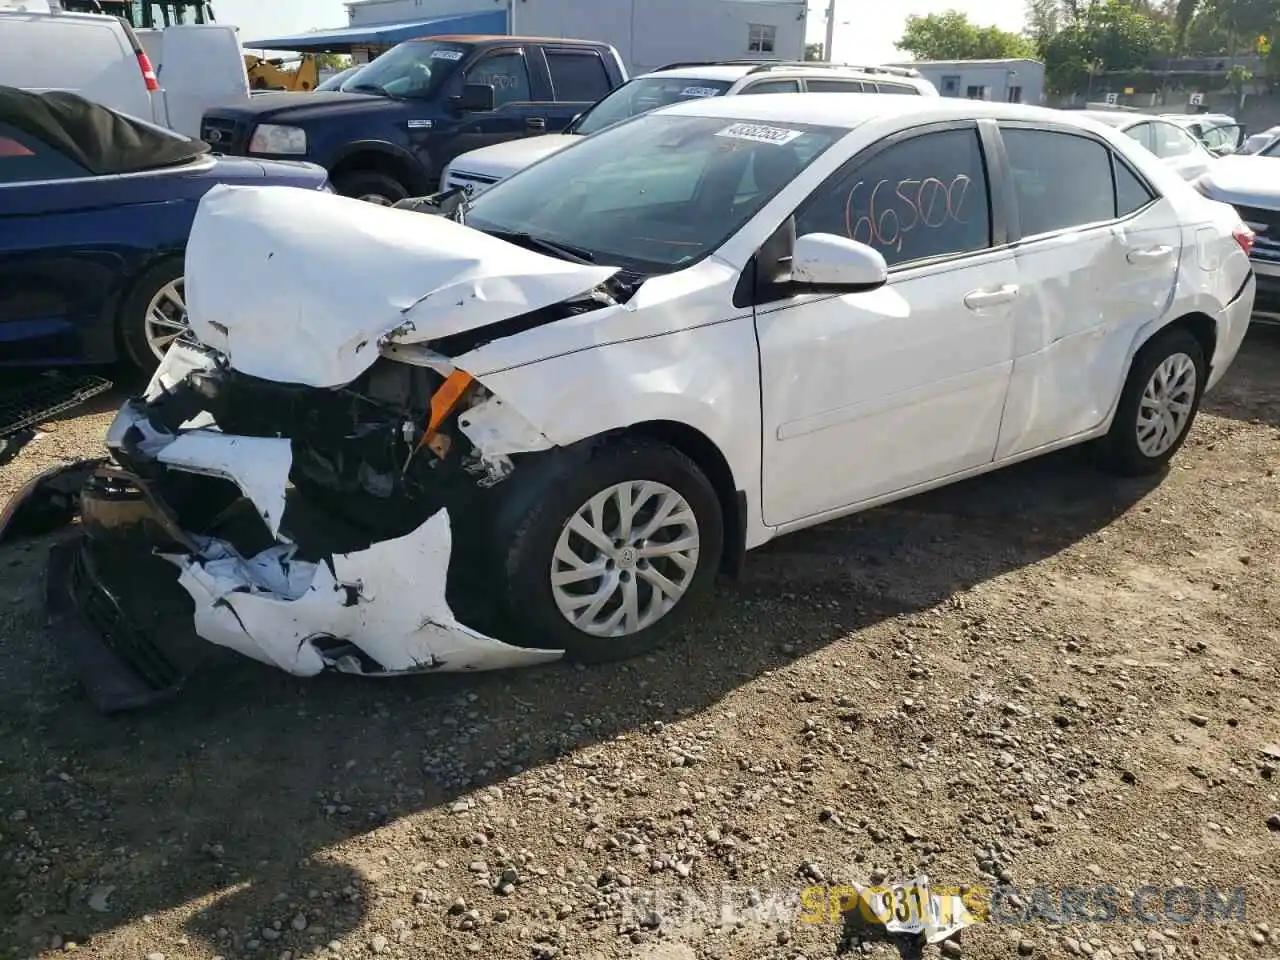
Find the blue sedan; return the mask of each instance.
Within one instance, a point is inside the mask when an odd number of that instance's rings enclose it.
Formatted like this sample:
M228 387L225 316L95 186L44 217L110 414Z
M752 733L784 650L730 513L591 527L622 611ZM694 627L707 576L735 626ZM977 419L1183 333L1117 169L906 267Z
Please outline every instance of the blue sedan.
M209 145L118 113L67 92L32 93L0 86L0 366L110 363L121 359L146 372L154 369L170 343L186 329L186 312L183 297L184 250L198 202L215 184L276 184L328 190L326 170L308 163L260 160L211 154Z

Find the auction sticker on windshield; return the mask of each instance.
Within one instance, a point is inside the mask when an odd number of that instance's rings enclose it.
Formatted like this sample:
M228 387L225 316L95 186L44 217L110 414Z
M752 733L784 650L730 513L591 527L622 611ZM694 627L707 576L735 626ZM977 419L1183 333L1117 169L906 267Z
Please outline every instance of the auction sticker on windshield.
M436 50L431 53L431 59L438 59L452 61L456 61L462 59L464 52L459 50Z
M802 135L803 131L758 124L746 123L735 123L718 132L716 136L780 145L788 143Z
M681 90L680 97L710 97L715 96L719 93L719 89L707 87L690 86Z

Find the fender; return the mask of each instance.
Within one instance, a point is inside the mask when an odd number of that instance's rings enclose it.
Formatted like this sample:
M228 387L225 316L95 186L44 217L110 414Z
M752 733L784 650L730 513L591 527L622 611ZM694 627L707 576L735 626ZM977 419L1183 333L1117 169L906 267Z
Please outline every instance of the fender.
M399 145L386 140L361 140L346 144L335 153L332 160L326 166L331 172L349 159L360 154L377 154L390 158L410 174L412 182L406 185L411 188L411 193L425 192L429 189L427 173L421 160Z

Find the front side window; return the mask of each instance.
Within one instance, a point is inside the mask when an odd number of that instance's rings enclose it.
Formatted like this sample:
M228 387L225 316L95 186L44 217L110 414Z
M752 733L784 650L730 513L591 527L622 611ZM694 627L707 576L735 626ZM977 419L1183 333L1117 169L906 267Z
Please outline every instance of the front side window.
M1002 132L1014 185L1023 237L1029 237L1071 227L1112 220L1116 216L1110 152L1103 144L1088 137L1055 131L1004 128Z
M485 56L467 72L466 83L488 85L494 87L494 103L496 107L511 103L525 103L531 100L530 82L523 53L516 51L506 51Z
M732 81L682 77L648 77L633 80L623 85L597 103L580 117L566 132L588 135L619 122L664 106L684 101L722 95L732 85Z
M879 250L890 266L973 252L991 246L991 218L984 161L976 129L969 128L923 134L894 145L865 160L852 159L847 173L842 171L817 190L797 213L796 235L820 232L847 237Z
M71 179L92 176L90 172L52 147L9 124L0 123L0 184L9 184L39 181Z
M795 80L773 80L771 81L761 81L753 84L739 91L739 94L763 94L786 93L799 93L799 82Z
M748 52L770 53L774 51L776 39L776 27L772 25L750 24L748 36Z
M496 235L523 234L588 250L595 261L649 274L680 270L717 249L764 205L845 132L839 128L794 123L769 124L729 119L648 114L612 127L502 181L479 196L465 214L465 224Z
M1197 151L1199 146L1192 136L1182 129L1172 124L1164 122L1152 122L1152 129L1155 155L1162 158L1171 158L1188 155Z
M399 44L360 69L343 83L342 88L345 92L361 92L401 98L427 99L433 97L454 73L471 48L463 44L422 40L416 40Z

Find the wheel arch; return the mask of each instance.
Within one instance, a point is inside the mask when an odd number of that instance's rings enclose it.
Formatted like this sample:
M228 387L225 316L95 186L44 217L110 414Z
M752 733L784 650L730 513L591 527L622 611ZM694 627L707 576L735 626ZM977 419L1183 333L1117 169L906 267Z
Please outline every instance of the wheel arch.
M379 142L359 142L348 146L335 160L329 168L330 178L335 181L340 177L357 172L376 172L392 177L405 186L411 195L426 193L430 190L429 179L418 162L409 154L393 145Z
M614 432L613 438L642 438L664 443L678 450L694 462L713 486L720 504L724 528L724 539L720 571L735 577L741 568L745 552L747 517L746 493L737 487L729 462L714 442L703 432L685 423L669 420L650 420L633 424Z

